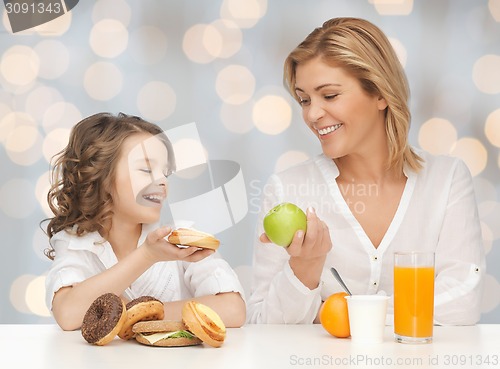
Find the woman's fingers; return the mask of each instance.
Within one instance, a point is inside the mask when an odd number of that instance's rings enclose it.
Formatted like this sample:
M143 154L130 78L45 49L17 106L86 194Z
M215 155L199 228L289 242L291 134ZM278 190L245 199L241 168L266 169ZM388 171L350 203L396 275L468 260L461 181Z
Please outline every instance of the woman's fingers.
M260 242L265 243L270 243L272 242L268 237L266 233L262 233L259 238Z

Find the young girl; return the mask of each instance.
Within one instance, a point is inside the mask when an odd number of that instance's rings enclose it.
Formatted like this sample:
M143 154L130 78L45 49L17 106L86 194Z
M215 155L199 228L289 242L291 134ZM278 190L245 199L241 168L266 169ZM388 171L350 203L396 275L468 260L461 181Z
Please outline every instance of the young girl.
M239 327L245 322L245 304L242 297L243 290L235 273L226 262L211 250L200 250L196 247L180 248L167 242L165 238L172 230L168 227L154 227L159 220L161 207L168 193L167 177L175 170L175 160L171 143L159 127L134 116L101 113L86 118L73 127L68 145L56 160L53 170L52 186L48 195L48 202L54 214L47 227L51 247L45 254L54 261L46 279L47 303L60 327L66 331L80 328L84 314L93 301L103 293L113 292L127 301L147 294L165 302L165 319L180 320L183 300L194 298L216 310L228 327Z

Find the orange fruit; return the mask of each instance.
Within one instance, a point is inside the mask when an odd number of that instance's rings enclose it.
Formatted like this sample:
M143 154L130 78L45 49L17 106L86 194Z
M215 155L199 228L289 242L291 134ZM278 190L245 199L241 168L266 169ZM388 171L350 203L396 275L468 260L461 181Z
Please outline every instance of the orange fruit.
M331 295L324 301L319 314L320 321L324 329L333 336L341 338L345 338L350 336L350 330L348 313L347 300L343 297L348 295L344 292L340 292Z

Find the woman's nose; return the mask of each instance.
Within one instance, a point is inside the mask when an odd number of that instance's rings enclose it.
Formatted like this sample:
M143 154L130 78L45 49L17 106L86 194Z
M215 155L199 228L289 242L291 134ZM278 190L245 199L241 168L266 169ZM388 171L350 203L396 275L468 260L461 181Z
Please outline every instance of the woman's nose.
M316 122L320 120L324 115L324 110L321 104L320 103L311 101L311 102L307 110L307 115L306 117L308 122L312 123L311 124Z

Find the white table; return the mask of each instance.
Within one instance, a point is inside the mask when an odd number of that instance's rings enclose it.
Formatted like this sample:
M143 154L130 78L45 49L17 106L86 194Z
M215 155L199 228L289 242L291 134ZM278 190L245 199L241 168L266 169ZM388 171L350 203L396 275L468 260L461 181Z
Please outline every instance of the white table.
M181 368L185 369L214 368L220 369L231 368L273 369L284 368L490 368L500 368L500 324L491 324L466 327L434 327L434 343L423 345L406 345L393 342L392 327L386 327L384 342L373 346L359 346L352 343L350 339L338 339L327 334L320 325L248 325L238 329L228 329L226 341L221 348L213 348L207 345L178 348L150 347L138 344L135 340L125 341L117 338L106 346L89 345L82 337L80 331L64 332L56 325L0 325L0 369L22 368L73 369L112 369L116 368L159 369Z

